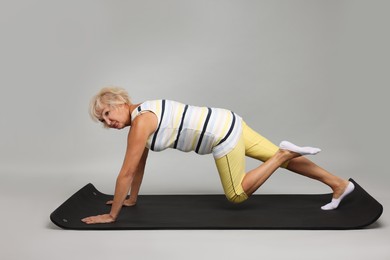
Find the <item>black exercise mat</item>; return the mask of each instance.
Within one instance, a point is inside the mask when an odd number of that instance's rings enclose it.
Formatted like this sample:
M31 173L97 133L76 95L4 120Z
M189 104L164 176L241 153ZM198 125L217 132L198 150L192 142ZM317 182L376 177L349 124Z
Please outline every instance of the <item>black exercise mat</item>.
M51 221L58 226L65 229L92 230L147 229L311 229L315 230L322 229L360 229L373 223L382 215L383 207L352 179L350 179L355 185L355 190L343 200L338 209L330 211L324 211L319 208L331 200L331 194L301 195L253 195L246 201L240 204L233 204L227 201L224 195L140 195L136 207L123 207L116 223L91 225L84 224L81 219L85 217L109 212L110 206L105 205L106 201L112 199L113 195L107 195L100 192L91 184L87 185L73 195L50 215Z

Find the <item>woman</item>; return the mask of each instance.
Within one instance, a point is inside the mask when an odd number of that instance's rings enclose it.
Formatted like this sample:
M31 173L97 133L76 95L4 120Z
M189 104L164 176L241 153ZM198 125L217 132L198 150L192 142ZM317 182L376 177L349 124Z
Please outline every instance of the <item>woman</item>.
M279 167L283 167L293 172L318 180L329 186L333 191L332 201L321 208L325 210L336 209L343 198L353 191L354 187L353 183L333 175L318 166L302 155L315 155L321 149L310 147L300 147L286 141L282 142L279 147L273 144L250 128L238 115L228 110L223 109L191 106L168 100L157 100L136 104L130 102L128 94L123 88L109 87L101 90L91 101L90 113L93 119L101 121L105 127L119 129L130 126L127 141L127 148L124 161L116 181L114 200L106 203L112 204L110 213L96 216L87 217L81 220L87 224L106 223L114 222L123 206L135 206L142 180L149 149L153 151L161 151L167 148L174 148L185 152L194 151L199 154L213 154L225 194L228 200L234 203L239 203L244 201L258 189ZM265 162L254 169L245 173L245 155ZM126 198L130 190L130 197Z

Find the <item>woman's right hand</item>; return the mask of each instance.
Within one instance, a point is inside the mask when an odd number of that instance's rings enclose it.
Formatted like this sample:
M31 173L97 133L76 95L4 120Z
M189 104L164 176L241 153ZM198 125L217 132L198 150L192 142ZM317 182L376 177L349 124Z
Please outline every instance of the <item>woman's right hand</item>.
M135 201L131 199L127 199L123 202L123 206L130 207L130 206L134 206L136 205L136 201ZM106 202L107 205L111 205L113 204L113 200L110 200Z

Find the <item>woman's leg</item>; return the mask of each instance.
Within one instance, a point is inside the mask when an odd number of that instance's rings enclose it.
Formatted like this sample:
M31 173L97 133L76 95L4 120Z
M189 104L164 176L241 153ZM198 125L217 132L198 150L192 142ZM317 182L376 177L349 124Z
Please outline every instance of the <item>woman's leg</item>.
M320 181L329 186L333 190L333 194L331 202L321 207L324 210L329 210L336 209L340 203L343 198L349 194L354 190L354 185L353 183L332 174L317 165L311 161L304 157L291 159L287 167L289 170L307 177Z

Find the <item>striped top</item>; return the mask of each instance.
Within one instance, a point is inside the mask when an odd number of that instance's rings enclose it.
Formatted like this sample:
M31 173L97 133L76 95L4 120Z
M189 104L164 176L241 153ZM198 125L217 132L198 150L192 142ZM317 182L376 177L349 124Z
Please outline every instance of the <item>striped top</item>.
M199 154L207 154L212 153L215 158L220 158L230 152L236 145L241 135L242 124L241 117L231 111L224 109L192 106L169 100L155 100L151 101L147 101L141 104L132 112L131 117L132 122L138 115L147 111L153 112L157 116L158 122L158 128L148 139L146 147L154 151L161 151L167 148L174 148L185 152L194 151Z

